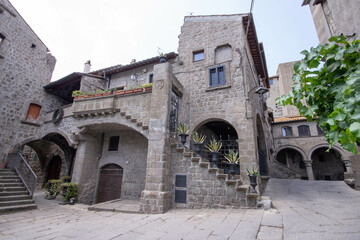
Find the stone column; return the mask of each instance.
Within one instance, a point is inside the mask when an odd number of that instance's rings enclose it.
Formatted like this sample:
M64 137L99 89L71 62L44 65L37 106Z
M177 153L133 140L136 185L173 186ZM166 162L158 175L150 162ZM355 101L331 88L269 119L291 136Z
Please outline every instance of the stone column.
M99 156L101 156L101 140L97 138L91 137L85 137L85 134L81 134L81 138L79 139L79 143L76 154L74 163L74 167L72 177L72 181L78 185L78 197L80 202L90 204L95 202L95 192L98 170Z
M353 174L353 172L351 162L350 160L343 160L343 162L346 168L348 174Z
M165 63L154 65L154 75L153 90L151 98L149 129L148 149L145 188L142 192L141 196L140 211L142 213L150 213L154 214L159 213L163 213L171 209L172 196L170 190L170 177L171 155L171 148L169 138L169 112L171 100L172 80L173 77L170 63Z
M315 180L314 177L312 166L313 161L311 160L303 160L304 164L305 164L308 177L308 180L313 181Z

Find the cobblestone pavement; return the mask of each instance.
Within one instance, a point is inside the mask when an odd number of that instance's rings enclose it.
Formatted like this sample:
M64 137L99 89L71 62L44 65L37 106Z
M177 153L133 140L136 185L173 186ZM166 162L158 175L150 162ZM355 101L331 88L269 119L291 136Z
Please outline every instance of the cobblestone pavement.
M341 181L311 181L297 180L275 179L270 179L267 186L265 194L269 195L275 208L279 211L283 218L283 227L284 239L291 240L323 239L330 240L344 239L349 240L360 240L360 192L351 188Z
M256 239L260 227L264 212L262 209L202 209L198 210L182 209L178 209L172 210L164 214L153 215L137 214L131 214L112 212L96 212L87 210L88 205L77 204L72 206L68 205L58 205L55 200L45 200L42 193L36 193L34 198L38 206L37 210L28 211L6 214L0 216L0 239L74 239L173 239Z
M87 205L77 204L72 206L66 205L58 205L55 200L50 201L43 199L43 193L36 192L35 199L39 209L35 210L0 215L0 239L78 239L82 240L93 239L159 239L163 240L174 239L194 239L198 240L207 239L215 240L219 239L272 240L314 239L319 240L339 239L360 240L360 192L351 189L342 182L329 182L270 179L266 192L272 199L275 209L266 210L258 209L174 209L164 214L152 215L111 212L96 212L87 210Z

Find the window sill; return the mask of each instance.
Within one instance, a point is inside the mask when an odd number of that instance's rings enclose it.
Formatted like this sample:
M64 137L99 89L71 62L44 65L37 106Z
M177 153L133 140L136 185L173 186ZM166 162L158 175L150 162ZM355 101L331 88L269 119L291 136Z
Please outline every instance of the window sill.
M40 127L40 124L35 122L25 121L27 120L21 120L21 123L30 125L38 127Z
M231 85L227 84L224 84L226 85L222 85L213 87L208 87L206 90L206 92L218 90L223 89L231 88Z

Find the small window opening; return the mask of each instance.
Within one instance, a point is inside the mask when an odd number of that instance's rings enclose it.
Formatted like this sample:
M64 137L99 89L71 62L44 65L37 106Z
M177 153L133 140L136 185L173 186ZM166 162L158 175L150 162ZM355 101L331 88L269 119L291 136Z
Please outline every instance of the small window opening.
M119 140L119 136L112 136L111 138L110 136L109 142L109 146L108 151L118 151Z
M292 129L291 127L285 126L287 127L282 127L282 136L285 136L283 137L288 136L293 136Z
M193 52L193 61L195 62L199 61L204 60L204 50L200 50L202 51Z
M149 83L153 83L153 74L150 74L149 77Z
M36 104L30 104L28 110L26 117L26 120L37 120L41 109L41 106Z

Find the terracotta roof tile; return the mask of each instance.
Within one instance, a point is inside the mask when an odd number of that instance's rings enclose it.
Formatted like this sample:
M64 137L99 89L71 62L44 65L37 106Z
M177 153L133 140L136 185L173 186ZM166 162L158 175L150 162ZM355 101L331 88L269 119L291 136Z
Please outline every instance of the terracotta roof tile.
M274 119L274 123L290 122L295 121L299 121L306 120L306 118L301 116L291 116L289 117L284 117L276 118Z

